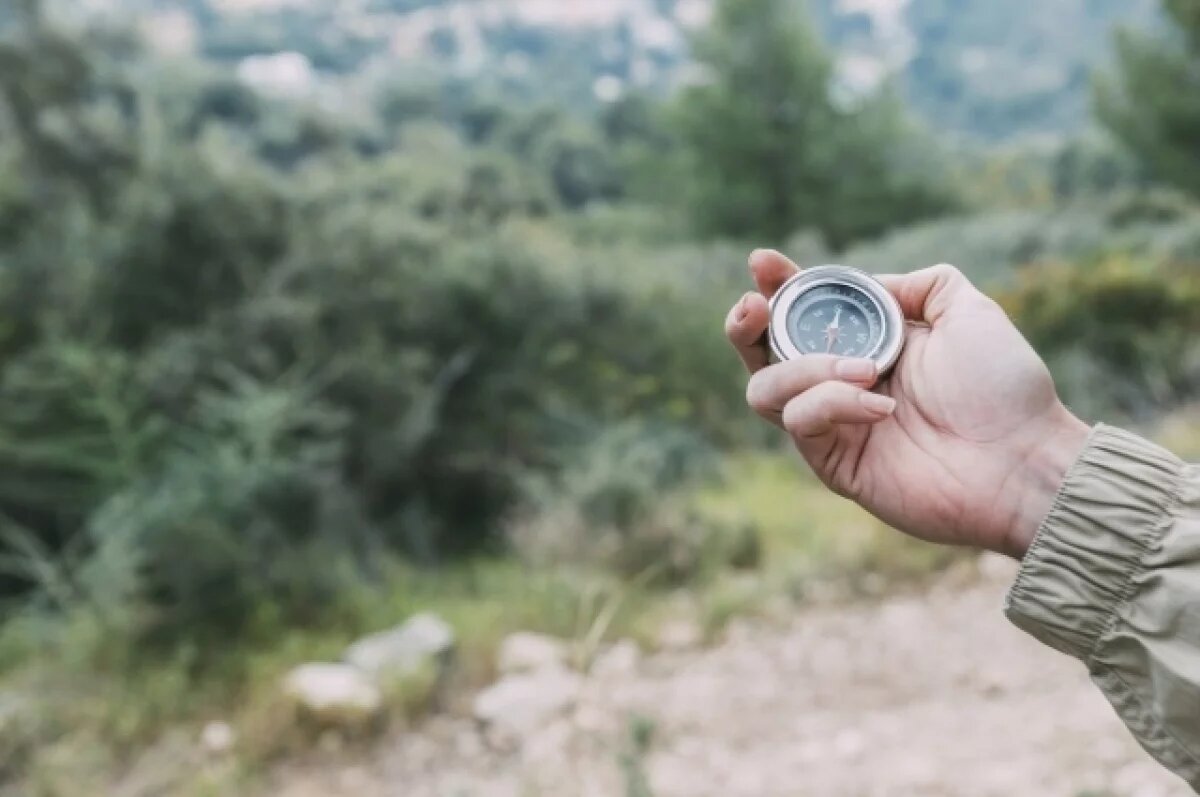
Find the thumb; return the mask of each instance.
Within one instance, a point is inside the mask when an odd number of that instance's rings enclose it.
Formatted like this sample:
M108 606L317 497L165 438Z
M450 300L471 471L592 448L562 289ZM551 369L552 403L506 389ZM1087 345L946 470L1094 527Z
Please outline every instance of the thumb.
M898 275L880 275L876 278L895 296L906 319L934 325L956 301L975 292L975 288L956 267L946 264L940 264L906 274Z

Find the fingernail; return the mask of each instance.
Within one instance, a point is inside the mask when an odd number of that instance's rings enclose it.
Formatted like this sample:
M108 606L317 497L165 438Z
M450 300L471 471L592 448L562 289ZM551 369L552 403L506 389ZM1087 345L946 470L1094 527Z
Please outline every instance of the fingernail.
M868 381L876 376L876 363L869 359L852 359L848 358L839 360L835 364L835 374L841 379L849 381Z
M891 415L896 406L896 401L890 397L875 393L866 392L859 397L862 404L867 410L876 415L885 416Z
M739 302L736 314L736 319L739 323L743 321L748 314L748 301L751 295L748 291Z

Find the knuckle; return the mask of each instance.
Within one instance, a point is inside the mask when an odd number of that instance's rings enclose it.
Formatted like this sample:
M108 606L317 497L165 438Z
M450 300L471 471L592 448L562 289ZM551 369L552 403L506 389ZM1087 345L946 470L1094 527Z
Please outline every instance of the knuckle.
M940 263L932 267L936 280L943 285L948 286L952 286L971 283L958 267L948 263Z
M801 432L806 416L806 411L805 402L801 400L794 400L785 405L782 415L782 422L784 427L789 433L796 434Z
M786 377L786 385L795 387L798 393L802 390L811 389L834 377L834 367L838 358L832 355L822 354L808 354L780 365L780 369Z
M764 412L767 408L767 382L771 377L771 369L767 368L755 373L748 381L746 391L746 400L748 405L757 412Z
M737 306L735 305L728 313L724 322L724 329L726 336L732 340L735 336L738 327L737 320Z
M809 355L773 365L756 372L748 382L746 390L746 401L756 412L777 414L786 411L802 397L814 392L818 396L834 384L834 364L837 358L825 355Z
M824 390L817 391L813 398L814 415L823 422L832 422L840 395L840 385L831 382Z
M786 430L795 437L807 437L813 435L814 431L827 425L829 420L829 405L828 400L822 391L815 389L789 402L784 408L783 415L783 424Z

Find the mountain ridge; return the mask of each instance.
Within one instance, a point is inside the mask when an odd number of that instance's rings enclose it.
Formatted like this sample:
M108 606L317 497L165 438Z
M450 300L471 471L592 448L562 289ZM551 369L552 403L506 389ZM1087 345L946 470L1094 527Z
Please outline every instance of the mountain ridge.
M713 0L608 0L604 2L564 3L553 0L344 0L335 7L317 0L190 0L181 7L158 0L91 0L109 6L135 10L152 40L171 51L195 51L210 59L248 67L248 77L264 87L299 90L325 76L397 68L433 70L455 78L495 83L528 95L575 102L610 101L631 89L663 94L695 77L688 60L688 33L707 20ZM840 84L850 92L867 92L886 82L895 85L919 117L940 131L989 142L1075 134L1089 125L1089 75L1108 61L1114 26L1148 27L1156 20L1158 0L1013 0L1000 4L974 0L816 0L809 5L816 24L835 56ZM270 57L288 53L291 59L272 66Z

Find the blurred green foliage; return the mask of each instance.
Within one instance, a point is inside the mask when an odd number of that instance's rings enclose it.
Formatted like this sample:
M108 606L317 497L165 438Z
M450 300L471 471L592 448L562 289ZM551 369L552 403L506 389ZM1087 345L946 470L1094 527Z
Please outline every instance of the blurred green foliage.
M348 638L433 606L458 629L467 683L486 681L500 637L521 627L562 634L592 653L610 628L637 635L636 609L687 584L710 633L736 614L844 578L865 594L945 565L954 555L907 543L764 448L777 437L743 407L744 376L722 337L721 318L748 284L742 262L751 246L780 245L802 263L840 261L893 272L951 260L1000 298L1051 366L1068 401L1088 417L1145 419L1190 402L1200 384L1200 230L1190 98L1164 90L1196 64L1192 6L1168 0L1179 26L1162 47L1125 37L1116 79L1098 92L1100 118L1117 134L987 152L933 144L897 102L904 85L865 95L848 92L795 1L721 0L711 27L696 34L697 79L667 98L654 84L601 104L575 96L598 72L629 78L630 31L590 40L514 25L501 34L560 68L545 85L419 69L378 79L358 104L273 98L248 87L224 61L286 48L305 53L333 81L357 73L382 42L337 28L330 4L226 16L195 0L207 61L151 55L129 29L46 17L35 0L0 8L0 669L36 698L19 706L38 720L0 734L0 781L27 769L77 785L94 746L111 766L177 715L274 686L279 670L306 656L335 657ZM1000 6L917 0L911 8L932 48L910 64L967 106L950 39L994 43ZM1005 118L966 120L977 127L1037 116L1063 92L1061 87L988 102ZM274 753L271 713L251 699L242 718ZM93 669L108 675L55 698L70 674ZM638 730L629 763L629 790L651 734ZM425 0L373 0L373 10L405 11Z
M702 71L698 84L685 90L678 102L677 121L688 161L687 182L697 230L776 242L801 229L818 230L834 250L897 225L945 212L956 204L948 185L937 183L932 161L924 157L914 132L908 129L901 109L886 94L839 102L832 87L833 65L799 7L791 0L724 0L716 5L713 22L694 41L694 54Z
M695 438L676 429L661 429L640 422L616 426L593 438L552 476L534 474L527 480L524 510L508 525L515 552L534 566L604 567L622 577L643 583L678 585L696 581L699 576L726 568L750 568L758 566L761 552L757 529L749 522L733 523L702 515L694 506L693 485L717 476L715 452L697 444Z
M1163 0L1162 7L1172 28L1169 36L1138 34L1127 30L1119 32L1116 39L1118 59L1115 72L1099 79L1095 87L1096 109L1100 120L1137 155L1148 170L1160 180L1195 195L1200 195L1200 161L1196 156L1196 143L1200 138L1200 3L1195 0Z
M705 451L767 439L741 409L741 379L721 338L719 320L743 286L737 262L752 243L785 242L798 259L825 259L835 250L854 264L893 271L952 259L983 283L1012 288L1014 313L1064 376L1118 369L1129 377L1113 388L1078 390L1126 413L1178 403L1192 389L1186 268L1162 265L1200 258L1196 209L1184 195L1148 187L1137 158L1093 138L1072 143L1049 156L998 169L940 158L887 92L855 99L839 93L831 63L796 4L724 0L693 44L702 77L667 103L633 91L595 112L512 100L511 93L419 71L381 83L365 113L330 114L318 105L261 96L220 66L152 55L123 27L61 25L26 0L0 31L0 527L8 552L0 562L0 589L16 610L88 608L107 628L165 641L245 630L263 605L284 622L315 622L350 580L378 577L380 562L397 554L425 564L509 547L514 528L539 531L522 551L534 559L600 562L627 576L663 561L668 582L757 557L754 529L706 525L680 497L700 471L676 467ZM1045 172L1026 207L991 208L983 191L963 193L969 214L924 221L961 201L946 182L956 170L1001 195L1018 196L1005 182ZM1114 278L1111 263L1124 263L1146 283ZM1111 329L1091 320L1103 311L1121 319ZM691 243L689 228L726 241Z
M589 249L567 238L540 246L536 225L622 193L620 159L602 131L550 110L505 112L468 138L469 108L457 119L411 118L393 106L377 128L325 124L317 139L300 133L314 118L240 92L198 70L172 83L148 74L154 62L126 37L64 33L32 9L0 42L4 237L0 255L0 352L0 516L18 548L5 572L4 592L84 604L124 630L170 637L243 629L254 606L273 605L293 620L314 620L351 573L369 577L380 554L399 553L427 561L501 546L497 522L518 495L519 474L557 468L564 452L619 418L638 417L721 437L721 419L735 411L741 393L708 310L701 315L684 280L673 277L647 293L630 288ZM37 563L54 562L52 579Z
M1117 411L1147 420L1193 396L1200 385L1200 280L1194 266L1154 265L1146 261L1114 256L1080 267L1068 264L1047 265L1021 274L1014 289L1004 298L1005 305L1029 340L1049 360L1065 398L1090 415L1101 415Z

